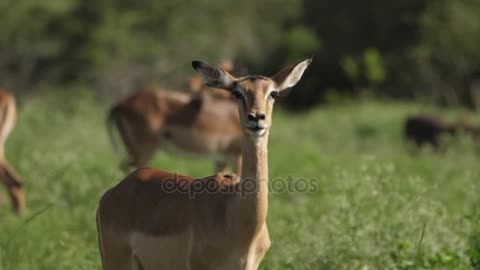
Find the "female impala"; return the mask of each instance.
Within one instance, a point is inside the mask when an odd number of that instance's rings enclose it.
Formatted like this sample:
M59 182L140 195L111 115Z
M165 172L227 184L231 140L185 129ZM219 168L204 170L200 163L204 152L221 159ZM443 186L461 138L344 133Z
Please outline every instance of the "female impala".
M191 93L184 93L177 91L144 91L136 93L112 107L109 113L108 122L109 134L112 142L116 147L117 143L113 135L113 128L117 128L128 156L126 160L122 162L122 169L128 170L132 167L139 168L145 166L153 157L158 148L176 153L182 152L210 158L215 161L215 172L225 171L229 162L236 173L240 169L242 132L240 126L238 115L238 110L229 93L220 89L214 89L204 86L203 80L197 72L188 82ZM223 70L230 72L234 67L233 62L225 59L218 64ZM211 117L217 120L211 122Z
M8 191L14 211L18 214L22 213L24 209L24 201L23 184L21 178L9 164L6 159L4 153L4 149L5 143L16 122L16 108L15 99L13 95L6 91L0 89L0 179L5 185Z
M311 60L307 60L284 69L271 78L260 76L250 76L235 78L221 68L197 61L192 62L194 69L201 74L207 85L228 90L236 97L244 136L241 174L240 178L221 174L199 179L149 168L138 169L102 196L97 212L97 220L100 251L104 270L128 270L135 263L145 270L171 269L176 270L233 269L251 270L257 269L270 244L266 222L268 202L268 173L267 146L274 100L279 92L295 85L300 79Z
M242 135L236 106L231 100L221 100L205 97L199 93L195 95L171 91L160 91L150 92L146 91L137 93L114 106L110 111L108 122L111 140L115 143L112 128L116 126L127 151L128 159L121 165L124 170L134 167L138 168L146 165L153 156L158 148L175 152L184 152L208 157L215 160L217 172L225 170L228 162L236 172L239 168L239 164L241 156L241 145Z

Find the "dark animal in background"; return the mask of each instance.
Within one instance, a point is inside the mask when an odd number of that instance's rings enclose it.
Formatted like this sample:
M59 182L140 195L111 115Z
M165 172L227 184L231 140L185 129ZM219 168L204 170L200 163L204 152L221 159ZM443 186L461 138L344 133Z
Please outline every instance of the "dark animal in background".
M480 135L480 128L472 126L464 121L458 122L451 122L438 116L428 115L415 115L407 118L404 130L406 139L415 143L417 146L430 145L436 148L440 148L440 141L442 136L453 136L458 133L461 132L467 133L471 135L475 141L479 141Z
M440 137L446 134L453 135L456 133L457 127L453 124L439 117L430 115L415 115L407 118L405 125L405 133L406 139L413 142L418 146L429 144L435 147L439 146Z

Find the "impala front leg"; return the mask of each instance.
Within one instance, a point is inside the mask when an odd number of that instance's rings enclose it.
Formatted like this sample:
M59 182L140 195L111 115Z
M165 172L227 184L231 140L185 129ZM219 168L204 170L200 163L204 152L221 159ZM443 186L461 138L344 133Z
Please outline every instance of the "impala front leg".
M249 257L246 266L245 270L257 270L260 264L260 263L268 250L271 244L268 231L267 226L265 223L264 225L252 247L250 251Z
M215 172L217 173L221 172L225 172L227 168L227 162L224 160L220 160L215 162Z
M233 162L233 169L234 173L240 176L242 165L242 156L243 155L239 154L233 157L233 159L232 164Z
M15 170L5 161L0 161L0 174L7 189L9 195L12 202L12 206L15 212L20 215L24 212L25 207L25 203L23 187L23 182L21 178Z

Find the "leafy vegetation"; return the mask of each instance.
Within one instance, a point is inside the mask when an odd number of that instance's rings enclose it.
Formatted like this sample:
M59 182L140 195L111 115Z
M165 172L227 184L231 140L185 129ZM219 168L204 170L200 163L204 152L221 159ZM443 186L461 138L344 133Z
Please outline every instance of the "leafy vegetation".
M303 109L325 101L331 91L342 95L357 96L365 93L391 97L420 98L451 105L466 105L480 107L480 52L477 48L480 40L480 2L475 0L392 0L387 2L379 0L356 1L312 0L245 0L241 1L199 0L194 2L182 0L140 0L136 1L52 0L0 0L0 86L18 92L30 92L41 89L43 85L63 86L82 82L103 95L118 96L152 85L183 88L186 74L192 74L188 62L200 58L214 63L223 58L231 58L249 67L252 72L266 74L276 72L279 66L313 56L312 73L317 75L305 79L285 104L292 108Z
M466 136L452 141L447 151L439 154L426 149L416 151L405 146L402 134L402 122L410 112L436 108L402 103L386 102L384 103L349 103L339 106L328 106L311 111L304 115L293 116L279 110L275 112L269 149L271 181L298 181L303 178L312 180L313 189L306 192L271 191L268 222L273 245L262 264L262 269L478 269L480 260L479 230L480 182L479 151ZM73 91L47 93L21 102L18 124L7 144L7 156L25 178L28 213L25 218L19 219L11 213L8 203L0 208L0 269L30 270L35 269L99 269L100 261L97 247L95 216L96 207L101 194L120 180L123 175L118 168L120 158L114 155L106 135L104 116L107 108L94 102L92 95L76 87ZM212 173L214 164L205 160L186 160L159 153L152 166L196 176L204 176ZM454 119L460 115L460 111L451 111L446 114Z

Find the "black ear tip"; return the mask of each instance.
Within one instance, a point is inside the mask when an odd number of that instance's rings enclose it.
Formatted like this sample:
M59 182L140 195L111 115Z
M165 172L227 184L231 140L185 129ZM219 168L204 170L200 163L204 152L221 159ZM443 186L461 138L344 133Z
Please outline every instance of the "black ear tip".
M200 67L201 63L202 62L198 61L194 60L193 62L192 60L192 67L196 70Z

